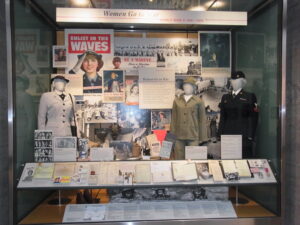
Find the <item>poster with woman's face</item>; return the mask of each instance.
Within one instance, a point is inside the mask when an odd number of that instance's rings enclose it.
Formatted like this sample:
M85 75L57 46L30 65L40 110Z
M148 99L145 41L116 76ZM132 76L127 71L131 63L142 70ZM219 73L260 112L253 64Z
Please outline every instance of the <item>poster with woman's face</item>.
M126 98L126 105L138 105L139 103L139 91L138 76L126 76L125 79Z

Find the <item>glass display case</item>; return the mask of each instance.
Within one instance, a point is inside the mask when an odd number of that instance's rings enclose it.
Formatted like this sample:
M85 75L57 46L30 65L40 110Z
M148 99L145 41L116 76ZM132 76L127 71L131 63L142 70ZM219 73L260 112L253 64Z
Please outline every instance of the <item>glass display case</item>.
M14 78L15 96L14 172L16 224L86 224L90 223L117 224L159 224L163 221L168 224L185 223L238 224L242 221L246 224L280 224L281 208L281 120L281 50L281 0L264 5L262 1L181 1L94 1L75 1L15 0L12 5L14 21ZM204 19L195 20L196 15Z

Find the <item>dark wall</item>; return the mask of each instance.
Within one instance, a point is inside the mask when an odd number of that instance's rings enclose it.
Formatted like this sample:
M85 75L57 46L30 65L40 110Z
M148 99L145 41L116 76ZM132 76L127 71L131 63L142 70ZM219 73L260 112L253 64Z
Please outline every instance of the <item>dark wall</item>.
M7 133L8 128L7 111L8 106L7 93L7 73L8 75L7 66L7 61L6 28L6 24L5 1L0 1L0 50L0 96L0 155L0 224L7 225L9 224L8 218L9 212L8 203L8 193L9 189L8 184L8 151L8 131Z
M287 23L287 97L287 108L286 115L287 113L286 136L286 161L285 165L286 167L285 180L286 178L285 187L286 192L285 207L285 221L284 225L300 225L300 137L300 64L300 0L288 0Z

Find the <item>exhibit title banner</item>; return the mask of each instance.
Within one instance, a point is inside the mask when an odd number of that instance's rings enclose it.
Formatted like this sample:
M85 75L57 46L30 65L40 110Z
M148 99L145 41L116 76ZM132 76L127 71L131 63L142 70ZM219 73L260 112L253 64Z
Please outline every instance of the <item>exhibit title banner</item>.
M82 8L56 8L56 22L71 22L94 23L125 23L148 24L188 24L211 25L226 25L247 26L247 12L207 11L194 11L172 10L139 10L117 9L104 9Z

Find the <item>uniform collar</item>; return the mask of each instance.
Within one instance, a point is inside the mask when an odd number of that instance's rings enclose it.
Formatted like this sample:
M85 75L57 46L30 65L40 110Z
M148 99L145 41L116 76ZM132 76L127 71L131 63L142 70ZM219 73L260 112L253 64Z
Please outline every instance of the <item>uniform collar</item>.
M99 76L97 72L96 75L96 76L92 78L91 78L87 76L89 75L85 74L84 78L88 80L88 81L92 83L92 82L96 82L97 81Z
M236 91L232 91L232 95L236 95L241 94L243 93L243 89L242 88Z
M65 91L61 93L56 90L53 92L57 93L55 94L58 95L58 96L62 94L65 94L63 95L67 96L67 93Z
M185 102L186 102L184 96L184 94L182 94L182 96L181 94L179 98ZM191 99L196 100L196 96L194 95L191 95L193 96L189 99L188 103Z

